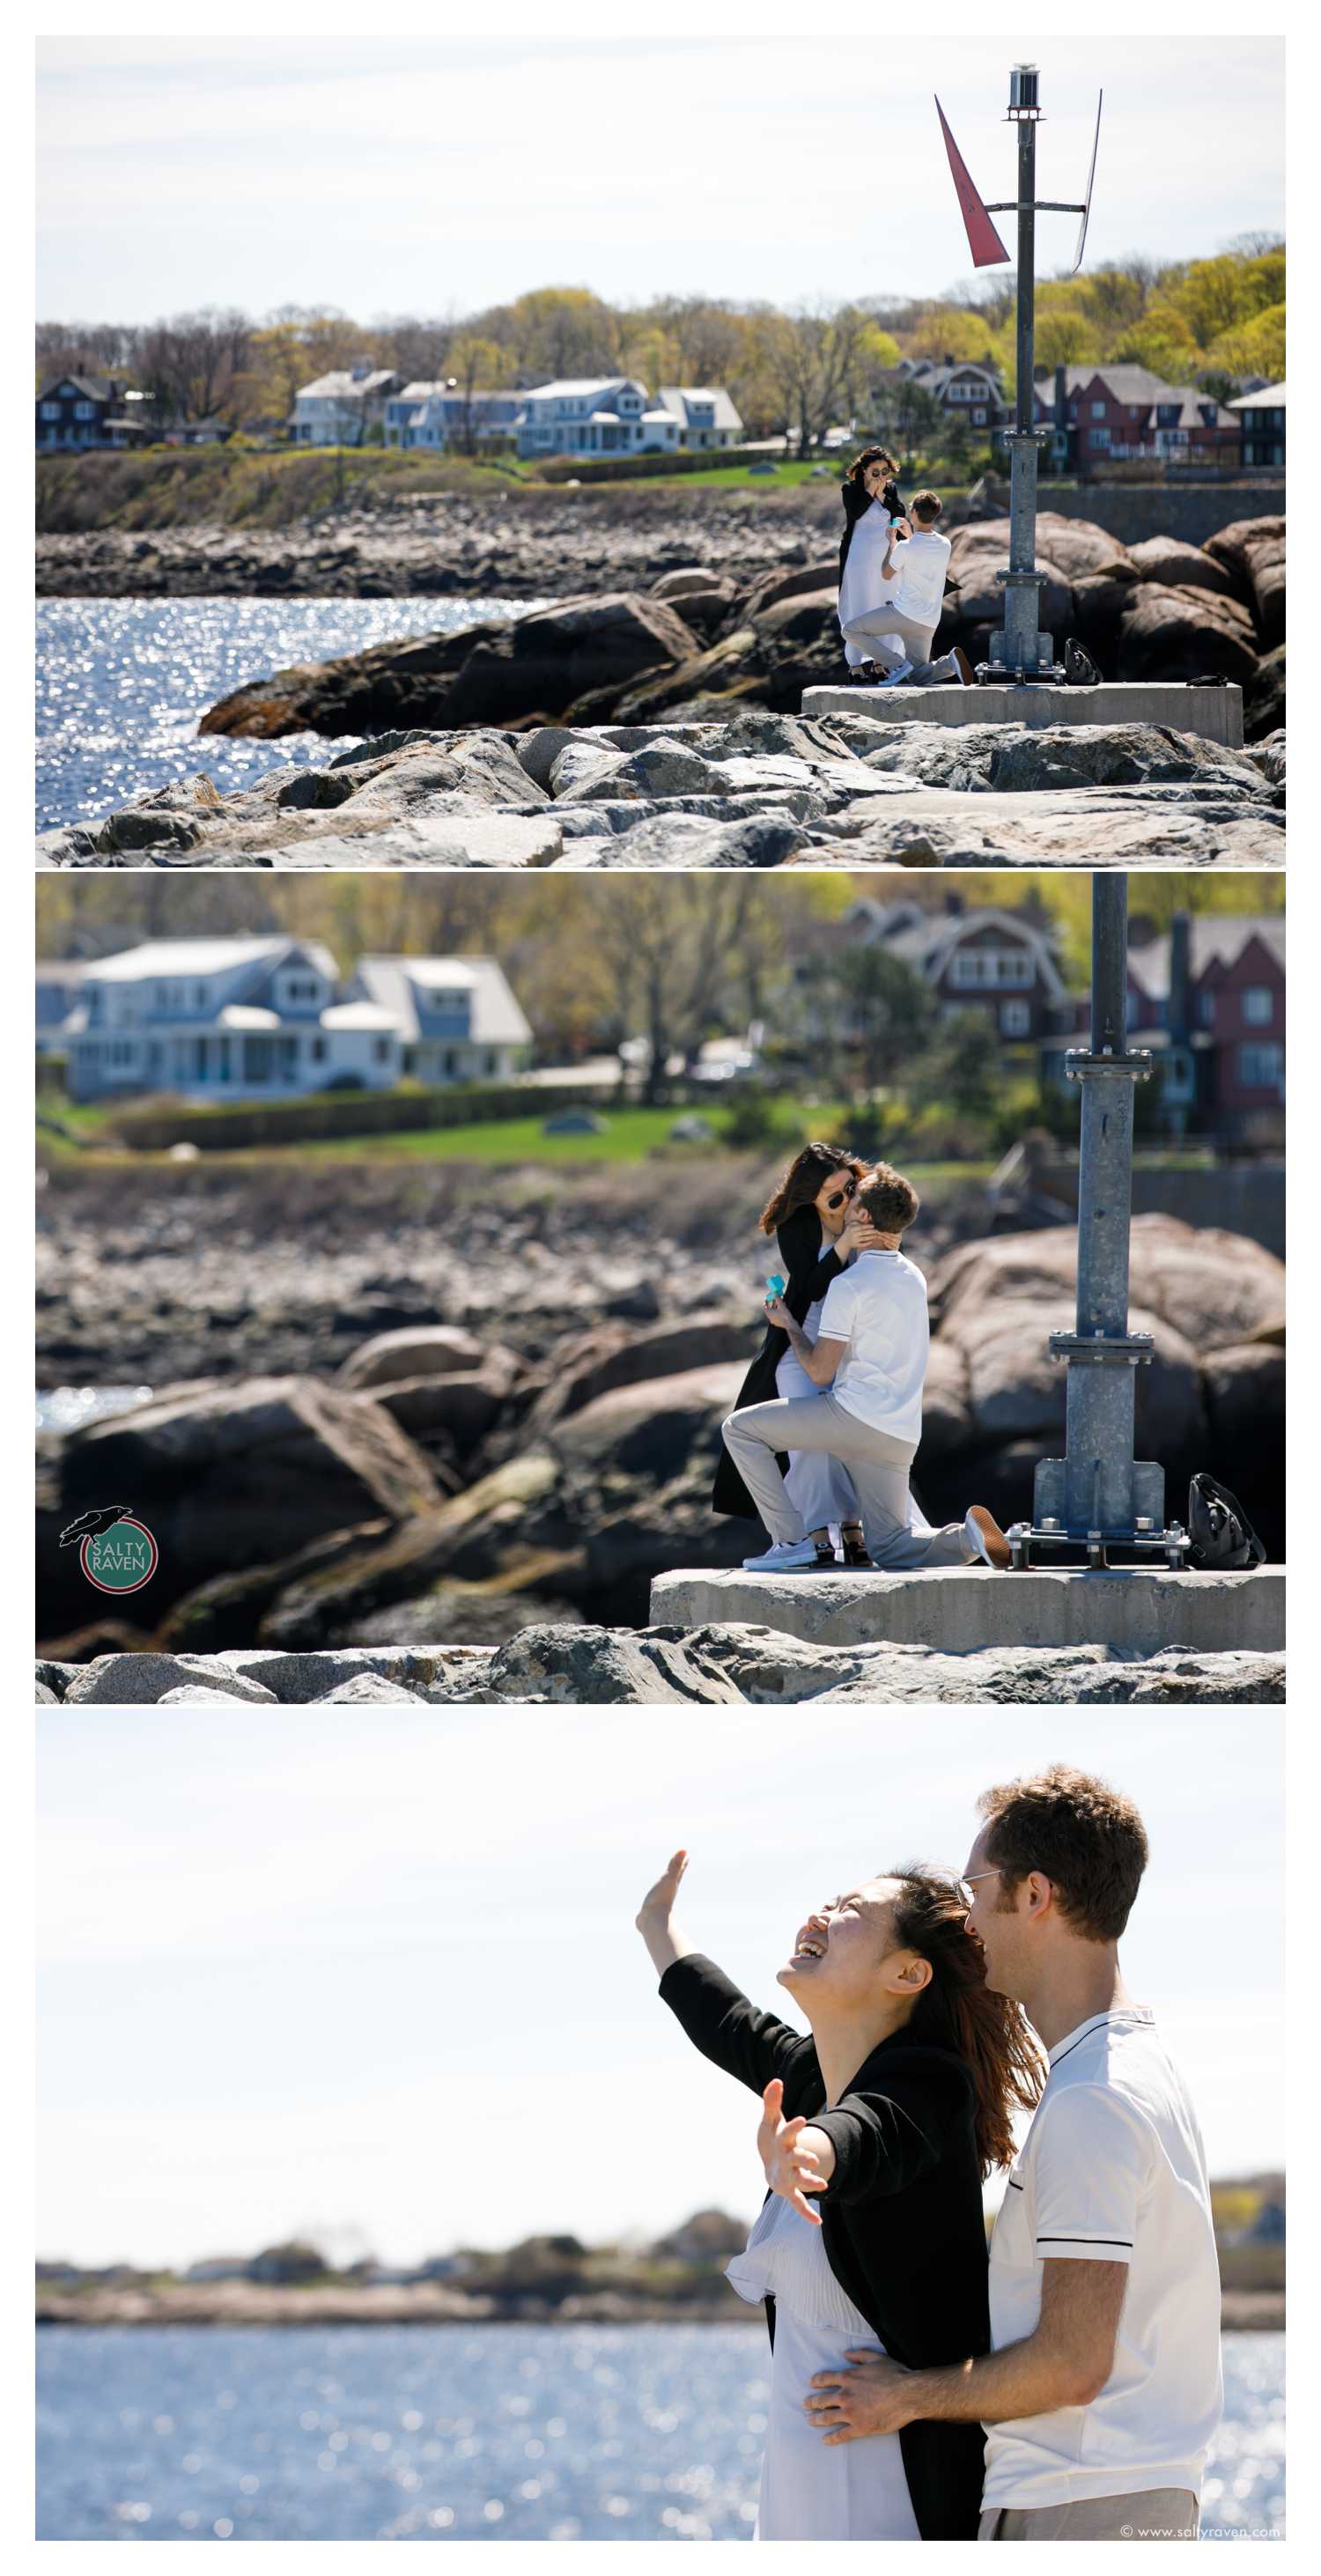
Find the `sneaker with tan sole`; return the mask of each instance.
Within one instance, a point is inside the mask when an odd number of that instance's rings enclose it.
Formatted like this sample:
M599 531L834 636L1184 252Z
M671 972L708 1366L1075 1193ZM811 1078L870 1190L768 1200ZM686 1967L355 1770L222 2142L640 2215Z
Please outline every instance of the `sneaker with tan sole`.
M965 1516L964 1532L979 1558L988 1566L996 1570L1007 1570L1012 1562L1009 1541L986 1506L971 1506Z

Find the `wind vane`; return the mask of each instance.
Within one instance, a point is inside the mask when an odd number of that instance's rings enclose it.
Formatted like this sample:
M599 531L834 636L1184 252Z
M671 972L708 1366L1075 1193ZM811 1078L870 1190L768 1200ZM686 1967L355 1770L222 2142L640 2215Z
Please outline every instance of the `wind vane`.
M1038 68L1030 63L1012 67L1008 118L1018 129L1018 192L1015 201L984 203L960 155L937 97L937 110L975 267L1008 264L1010 257L991 218L998 211L1017 215L1017 374L1014 430L1006 434L1011 456L1010 565L1000 576L1006 591L1004 626L991 637L990 662L978 672L989 681L1025 683L1065 679L1054 658L1053 638L1039 631L1039 592L1047 578L1035 566L1038 449L1051 434L1035 427L1034 413L1035 216L1039 212L1071 212L1081 217L1073 265L1076 274L1084 253L1096 164L1103 92L1100 97L1085 201L1078 203L1036 200L1036 126L1040 117Z

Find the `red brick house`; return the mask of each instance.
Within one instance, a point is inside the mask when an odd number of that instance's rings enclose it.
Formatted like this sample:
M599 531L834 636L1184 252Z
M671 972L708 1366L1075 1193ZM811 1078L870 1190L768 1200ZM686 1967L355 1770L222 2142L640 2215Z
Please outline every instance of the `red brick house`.
M1074 365L1062 369L1067 443L1063 461L1082 477L1095 477L1114 464L1141 460L1169 464L1210 464L1236 471L1242 457L1242 426L1237 414L1193 387L1171 387L1144 366L1126 363ZM1043 371L1035 381L1035 419L1040 428L1055 423L1058 371Z
M1285 1099L1285 930L1283 916L1180 915L1166 934L1144 937L1137 923L1131 928L1128 981L1130 1038L1156 1056L1160 1073L1160 1124L1169 1133L1201 1132L1232 1142L1267 1136L1282 1124ZM1071 996L1072 1034L1046 1038L1042 1061L1050 1078L1062 1080L1064 1051L1085 1036L1090 1022L1088 996Z

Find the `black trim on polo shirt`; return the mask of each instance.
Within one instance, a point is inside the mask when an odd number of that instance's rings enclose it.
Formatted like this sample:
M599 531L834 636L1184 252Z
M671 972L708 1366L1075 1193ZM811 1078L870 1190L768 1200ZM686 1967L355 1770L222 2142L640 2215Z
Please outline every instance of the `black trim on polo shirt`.
M1025 2188L1021 2183L1015 2181L1011 2178L1007 2178L1007 2187L1019 2191L1021 2194Z
M1034 2241L1038 2246L1058 2243L1125 2246L1132 2250L1133 2240L1116 2240L1081 2236L1051 2235L1038 2235Z

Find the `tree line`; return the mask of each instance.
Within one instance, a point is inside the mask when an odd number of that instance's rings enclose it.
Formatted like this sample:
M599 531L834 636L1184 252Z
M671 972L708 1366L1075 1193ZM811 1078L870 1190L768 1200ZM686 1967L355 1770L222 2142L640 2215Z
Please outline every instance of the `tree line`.
M300 387L326 371L362 365L394 369L407 381L453 379L458 390L521 388L557 378L627 373L646 382L727 386L752 439L788 433L806 450L830 425L863 415L910 445L922 394L893 376L901 358L970 361L992 365L1013 393L1015 276L1003 269L939 298L888 295L794 308L701 297L659 297L642 306L614 305L582 287L543 287L473 314L383 316L365 325L332 307L280 306L263 317L210 307L141 326L42 321L35 332L38 382L58 372L130 372L167 420L213 416L252 431L283 429ZM1284 374L1285 248L1276 236L1251 234L1200 260L1164 264L1136 254L1100 269L1038 281L1036 306L1039 364L1137 361L1175 384L1195 383L1221 398L1249 378L1276 379Z

